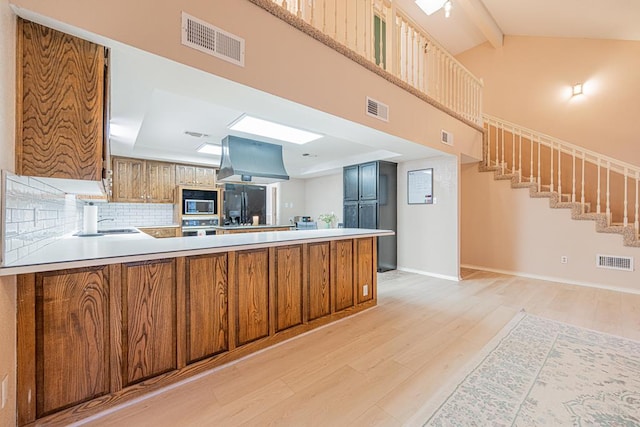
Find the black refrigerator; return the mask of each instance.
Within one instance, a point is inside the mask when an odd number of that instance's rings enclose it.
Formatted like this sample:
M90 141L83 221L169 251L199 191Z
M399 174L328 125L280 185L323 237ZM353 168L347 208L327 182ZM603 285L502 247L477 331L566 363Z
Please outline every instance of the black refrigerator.
M245 225L253 223L253 217L258 216L260 225L266 224L266 195L267 191L265 186L237 184L225 184L223 201L224 209L224 225Z

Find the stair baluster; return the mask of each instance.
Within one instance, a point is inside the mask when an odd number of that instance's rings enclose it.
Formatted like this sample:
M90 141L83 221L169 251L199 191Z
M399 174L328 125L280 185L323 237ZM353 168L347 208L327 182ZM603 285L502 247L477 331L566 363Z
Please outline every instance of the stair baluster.
M598 174L597 179L597 214L601 214L601 162L599 158L597 160L597 170Z
M575 204L576 196L576 152L575 147L572 151L572 189L571 202Z
M501 151L502 149L501 162L502 174L506 173L505 172L505 150L504 131L504 126L502 126L501 129Z
M634 219L635 217L634 225L636 233L637 236L640 231L639 212L640 205L639 202L639 187L640 175L640 171L636 171L635 186L635 214Z
M559 144L558 149L558 192L560 202L562 198L562 187L561 183L562 181L561 177L562 157L561 159L562 153L562 148Z
M606 190L606 211L605 211L607 218L608 224L610 227L611 223L611 219L610 200L610 161L607 161Z
M532 133L530 141L530 173L529 182L533 182L533 164L534 144L534 137Z
M585 212L585 153L583 150L582 155L581 177L581 213L584 214Z
M625 166L624 173L624 200L623 223L625 227L628 225L628 174L628 170Z
M552 140L550 143L550 190L548 191L553 192L554 190L554 144Z
M537 178L538 191L542 190L541 189L541 145L542 145L540 140L538 140L538 145L537 143L538 151L537 174Z
M522 132L518 130L519 140L519 166L518 170L519 176L519 181L521 184L522 180L522 172L523 174L522 165Z

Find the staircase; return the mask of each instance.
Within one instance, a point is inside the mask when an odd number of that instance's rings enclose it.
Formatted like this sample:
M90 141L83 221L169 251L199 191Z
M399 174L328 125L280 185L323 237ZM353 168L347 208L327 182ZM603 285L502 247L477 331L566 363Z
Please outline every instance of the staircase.
M550 209L571 209L571 219L595 221L596 232L622 234L624 246L640 248L639 201L640 168L608 157L546 135L488 115L483 115L485 132L483 152L483 161L480 165L480 172L493 172L496 180L510 180L512 188L528 188L532 198L548 198Z

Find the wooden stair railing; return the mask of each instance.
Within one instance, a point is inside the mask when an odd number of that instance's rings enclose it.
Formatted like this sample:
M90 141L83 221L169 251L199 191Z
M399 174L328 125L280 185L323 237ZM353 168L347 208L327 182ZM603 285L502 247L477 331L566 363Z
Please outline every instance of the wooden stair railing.
M532 197L549 197L551 208L572 208L572 219L596 220L597 231L623 234L625 246L640 247L640 168L546 135L485 114L484 118L485 136L481 171L495 171L496 179L509 179L516 188L530 188Z

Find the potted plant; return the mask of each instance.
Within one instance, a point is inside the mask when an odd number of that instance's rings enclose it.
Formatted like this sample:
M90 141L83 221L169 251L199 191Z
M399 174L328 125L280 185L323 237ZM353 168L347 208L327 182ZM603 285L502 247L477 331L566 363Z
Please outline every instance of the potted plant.
M326 228L332 228L333 224L337 221L337 217L333 212L329 214L320 214L318 218L318 220L325 223L326 225L325 229Z

